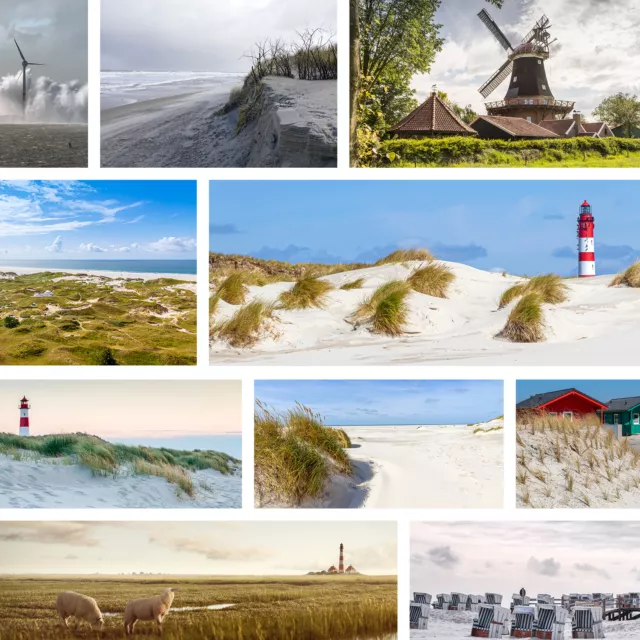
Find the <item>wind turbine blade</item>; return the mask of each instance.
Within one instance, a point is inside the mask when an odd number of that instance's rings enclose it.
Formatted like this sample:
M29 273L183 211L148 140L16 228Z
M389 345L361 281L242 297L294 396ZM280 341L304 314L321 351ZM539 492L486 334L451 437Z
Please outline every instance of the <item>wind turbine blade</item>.
M23 61L27 62L16 40L14 38L14 41L21 57Z
M47 66L43 63L34 63L28 62L27 64L30 66Z
M21 70L20 74L18 78L19 81L21 79L24 72L24 70Z

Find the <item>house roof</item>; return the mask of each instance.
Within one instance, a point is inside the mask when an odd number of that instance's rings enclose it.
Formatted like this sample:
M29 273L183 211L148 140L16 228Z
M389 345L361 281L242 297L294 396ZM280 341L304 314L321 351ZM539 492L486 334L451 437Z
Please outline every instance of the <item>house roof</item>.
M554 138L559 136L555 133L523 118L510 117L504 116L483 116L478 117L471 125L472 129L479 120L485 121L503 130L511 135L518 137L537 138Z
M640 396L638 397L634 397L613 399L608 402L607 405L606 411L623 411L631 409L640 404Z
M534 395L527 399L522 401L516 405L516 409L532 409L544 407L551 402L567 395L574 393L586 398L602 408L606 408L605 404L585 394L574 388L560 390L548 392Z
M411 132L416 133L425 132L431 132L447 134L476 134L477 132L461 120L446 102L439 98L436 93L432 93L427 100L392 128L390 132Z
M587 133L591 133L600 134L601 132L607 125L606 123L598 122L594 122L590 123L583 123L583 127Z
M576 125L576 121L571 118L567 118L569 119L544 120L539 123L540 126L560 136L569 135L569 133Z

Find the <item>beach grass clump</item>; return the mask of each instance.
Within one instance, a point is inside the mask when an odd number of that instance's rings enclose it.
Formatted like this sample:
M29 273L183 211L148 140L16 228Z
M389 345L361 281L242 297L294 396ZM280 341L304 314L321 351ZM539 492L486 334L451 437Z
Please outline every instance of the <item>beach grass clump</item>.
M636 261L623 272L615 276L610 285L611 287L616 286L624 286L632 288L640 288L640 261Z
M361 323L368 324L373 333L395 337L401 335L405 330L409 310L406 300L411 291L408 281L394 280L381 285L368 297L363 301L352 315L350 320L357 326Z
M239 348L246 348L254 345L260 338L261 332L267 320L273 318L274 305L262 301L256 300L238 309L230 319L219 323L213 327L212 333L219 338L227 341L231 346Z
M352 444L351 440L346 432L342 429L336 429L336 434L343 448L351 448Z
M255 473L256 502L261 506L276 501L299 506L304 500L320 497L330 475L334 473L352 474L351 463L344 449L345 437L338 430L325 426L320 416L300 403L288 411L278 413L269 409L258 400L254 417Z
M279 302L282 307L287 310L294 310L314 308L323 308L326 303L328 294L333 288L332 284L309 274L300 277L291 289L282 293L279 297Z
M364 278L359 278L350 282L346 283L340 287L340 290L344 290L346 291L350 290L361 289L364 284L365 280Z
M503 292L499 302L499 309L503 308L519 297L529 294L536 294L540 299L542 303L551 304L555 305L563 302L568 299L568 287L560 276L553 274L547 274L536 276L525 282L514 285Z
M544 332L544 314L540 298L537 293L529 293L522 298L510 312L507 322L501 332L496 337L519 343L531 343L544 341L545 337Z
M243 274L240 272L229 274L219 286L216 291L215 297L220 299L229 304L237 306L244 304L246 300L247 290L245 283Z
M134 464L134 469L137 474L153 476L165 478L168 482L177 486L179 491L190 497L195 496L195 486L192 478L188 471L181 469L169 464L163 463L155 464L141 459L137 459Z
M408 283L414 291L427 295L440 298L448 298L448 289L455 279L455 275L447 265L440 263L432 263L415 270L408 279Z
M512 301L521 296L525 294L526 288L526 284L517 284L510 287L503 292L500 299L498 308L501 309L509 305Z
M430 251L426 249L401 249L395 251L379 260L375 264L375 266L379 266L387 264L400 263L416 261L422 261L431 262L435 259Z

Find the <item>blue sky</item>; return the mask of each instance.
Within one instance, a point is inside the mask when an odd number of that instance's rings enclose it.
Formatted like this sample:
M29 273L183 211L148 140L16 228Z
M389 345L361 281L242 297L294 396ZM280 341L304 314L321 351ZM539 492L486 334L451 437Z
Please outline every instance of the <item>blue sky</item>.
M0 186L0 259L128 259L196 259L196 182L190 181L1 181Z
M211 251L247 254L255 257L296 262L314 261L328 263L376 260L398 248L421 246L430 248L440 259L464 263L486 270L506 270L519 276L552 272L570 276L577 272L576 221L580 204L587 199L592 206L596 220L596 257L598 274L615 273L640 257L640 216L636 208L640 193L640 183L629 181L381 181L219 181L211 185Z
M503 383L498 381L255 381L255 398L269 407L279 411L291 409L297 401L324 417L328 425L365 425L466 424L490 420L503 414Z
M591 380L556 380L532 381L517 381L516 396L516 401L519 402L537 394L570 388L574 388L604 403L616 398L631 397L640 397L640 381L623 381L609 380L605 381Z

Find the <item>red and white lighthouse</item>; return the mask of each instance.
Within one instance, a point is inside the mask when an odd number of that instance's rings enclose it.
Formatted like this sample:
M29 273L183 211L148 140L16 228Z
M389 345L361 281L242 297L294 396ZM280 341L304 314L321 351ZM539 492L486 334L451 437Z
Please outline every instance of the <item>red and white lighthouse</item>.
M19 435L29 437L29 412L30 406L28 401L26 397L23 397L20 404L20 420Z
M339 564L338 573L343 575L345 571L344 566L344 546L341 542L340 547Z
M579 277L592 277L596 275L595 260L595 251L594 238L595 220L592 211L591 205L585 200L581 206L578 221L578 240L579 262Z

